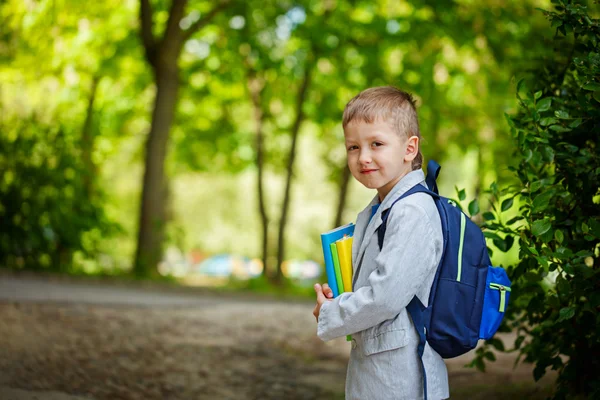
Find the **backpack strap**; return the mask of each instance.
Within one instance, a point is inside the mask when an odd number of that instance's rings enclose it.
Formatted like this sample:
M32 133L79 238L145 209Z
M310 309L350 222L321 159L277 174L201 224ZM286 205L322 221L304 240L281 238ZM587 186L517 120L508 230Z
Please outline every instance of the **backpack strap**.
M428 162L427 169L426 184L430 190L437 194L439 193L436 181L437 178L441 169L441 167L435 160L431 160Z
M394 205L401 200L415 193L427 193L435 199L440 199L440 195L433 191L428 189L419 183L414 186L393 202L391 206L382 212L381 219L382 217L382 223L378 229L378 243L380 251L383 245L384 236L386 231L387 221L389 214Z
M426 339L425 323L423 313L425 307L415 294L406 308L411 318L419 336L419 342L417 348L423 376L424 400L427 400L427 387L426 372L422 358L424 351ZM411 188L401 196L387 209L382 212L382 223L378 229L378 243L380 252L382 248L386 230L388 216L393 206L399 201L415 193L427 193L435 199L441 197L435 192L429 190L419 183ZM437 169L434 173L435 177L433 178L434 188L437 192L437 185L435 185L435 178L439 172L439 165L433 161L429 162L437 165ZM435 170L428 167L428 180L430 176L429 171Z

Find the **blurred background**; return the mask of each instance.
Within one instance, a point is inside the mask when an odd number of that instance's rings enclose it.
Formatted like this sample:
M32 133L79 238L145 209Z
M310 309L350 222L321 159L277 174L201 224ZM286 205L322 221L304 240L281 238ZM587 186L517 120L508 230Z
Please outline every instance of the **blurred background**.
M370 86L394 85L412 93L417 99L426 160L435 159L442 165L441 192L452 198L456 186L473 198L495 181L505 185L511 154L511 141L504 114L516 111L515 78L525 75L548 50L552 29L538 7L549 8L549 1L377 1L252 1L219 3L203 1L102 1L91 4L66 0L4 2L1 7L0 48L0 139L2 146L2 261L3 266L92 274L169 275L198 282L198 276L250 278L265 275L277 283L282 277L313 282L323 273L319 233L351 221L374 195L351 178L346 169L341 117L344 106L356 93Z

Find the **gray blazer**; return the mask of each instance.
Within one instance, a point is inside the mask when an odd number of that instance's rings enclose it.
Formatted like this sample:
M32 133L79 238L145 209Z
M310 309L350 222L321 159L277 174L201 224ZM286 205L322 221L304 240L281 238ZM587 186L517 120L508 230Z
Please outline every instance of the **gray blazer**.
M377 195L357 217L353 242L353 292L345 293L321 306L317 334L324 341L351 334L353 338L346 380L346 400L423 399L423 379L417 352L418 334L406 310L408 304L415 294L427 306L430 289L443 249L443 240L440 217L432 198L426 194L418 193L404 199L394 206L388 217L385 240L381 252L378 245L377 228L382 224L381 213L405 192L417 183L424 184L424 174L421 169L405 175L386 197L371 220L371 207L379 202ZM427 376L427 389L428 399L444 399L449 397L447 370L443 359L426 343L423 359Z

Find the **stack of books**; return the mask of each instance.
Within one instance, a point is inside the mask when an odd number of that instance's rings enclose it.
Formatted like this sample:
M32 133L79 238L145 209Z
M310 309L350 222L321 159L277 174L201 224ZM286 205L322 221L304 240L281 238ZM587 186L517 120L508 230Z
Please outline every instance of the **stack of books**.
M350 223L321 234L321 239L327 278L328 283L333 292L334 298L344 292L352 292L352 244L355 225ZM347 340L351 340L351 336L347 336Z

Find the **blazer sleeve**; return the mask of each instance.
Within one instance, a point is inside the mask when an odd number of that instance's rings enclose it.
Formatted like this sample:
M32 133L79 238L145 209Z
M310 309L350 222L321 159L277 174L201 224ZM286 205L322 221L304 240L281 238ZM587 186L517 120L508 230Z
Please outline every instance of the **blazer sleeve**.
M399 314L409 303L429 276L433 273L441 256L442 245L440 235L436 233L427 212L419 205L408 202L404 204L398 203L390 212L387 223L386 234L383 247L373 261L375 267L368 277L367 284L354 292L347 292L323 304L320 311L317 334L324 341L358 332L374 326Z

